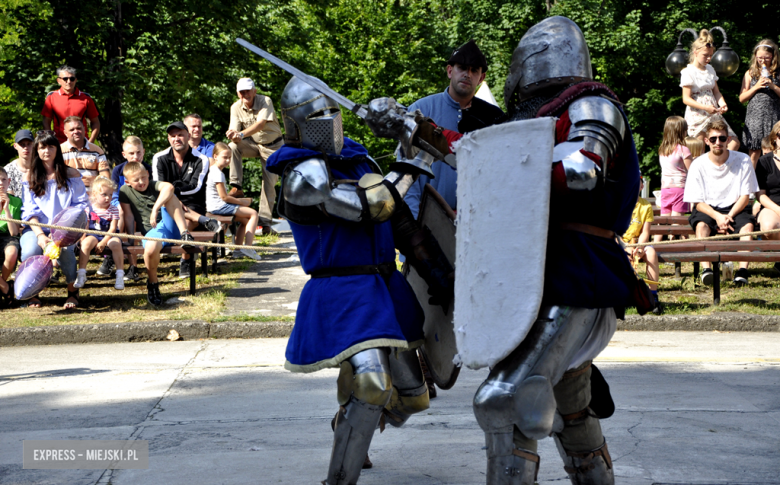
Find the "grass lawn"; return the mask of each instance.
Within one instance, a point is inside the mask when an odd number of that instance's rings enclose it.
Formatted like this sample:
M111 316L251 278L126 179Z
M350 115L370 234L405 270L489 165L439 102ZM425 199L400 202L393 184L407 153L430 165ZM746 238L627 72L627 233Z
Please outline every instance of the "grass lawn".
M200 259L198 254L197 294L189 296L189 279L179 279L179 255L164 255L157 273L164 304L158 308L151 306L146 300L146 272L140 256L139 261L140 278L137 282L126 281L124 290L114 290L115 276L98 276L96 272L102 260L93 256L87 268L88 282L80 291L80 306L74 310L66 310L62 308L67 296L67 291L63 276L57 281L52 281L39 297L42 302L42 308L19 308L2 310L1 328L58 325L97 324L141 321L197 319L212 322L234 320L250 321L287 320L285 317L270 318L266 317L226 318L221 315L229 290L237 286L239 277L254 261L247 259L236 260L220 258L216 273L211 273L211 262L209 258L209 277L203 277L200 273ZM268 246L277 242L278 236L257 236L255 240L255 250L261 251L263 246Z
M682 263L682 278L674 278L674 264L662 264L660 269L661 273L659 295L665 314L703 315L722 312L738 312L768 315L780 315L780 273L773 269L773 263L751 263L749 267L750 277L748 286L739 288L734 285L733 281L727 281L721 276L721 305L713 306L713 288L701 285L700 281L693 281L693 263ZM645 263L640 263L638 269L640 275L645 276ZM627 313L636 313L635 309L629 309ZM738 263L734 263L736 271Z

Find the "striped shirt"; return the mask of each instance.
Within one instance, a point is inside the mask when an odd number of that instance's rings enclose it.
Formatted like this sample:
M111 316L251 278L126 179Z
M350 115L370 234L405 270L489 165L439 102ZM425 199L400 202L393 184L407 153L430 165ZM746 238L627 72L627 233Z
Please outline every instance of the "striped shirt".
M103 209L92 207L90 214L90 226L96 230L106 231L110 228L111 221L120 219L118 206L109 205L107 209Z
M110 170L108 161L102 149L98 146L85 141L84 147L80 149L72 145L67 141L61 145L64 161L68 166L78 170L81 174L84 181L85 186L91 186L92 180L98 176L99 172L108 172L105 176L110 177Z

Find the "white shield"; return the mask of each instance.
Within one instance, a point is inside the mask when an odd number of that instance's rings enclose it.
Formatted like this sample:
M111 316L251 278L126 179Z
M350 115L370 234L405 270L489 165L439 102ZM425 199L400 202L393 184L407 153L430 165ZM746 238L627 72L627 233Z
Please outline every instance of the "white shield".
M549 215L551 176L554 141L555 118L542 118L496 125L470 133L462 139L456 149L458 158L456 268L454 322L459 361L473 369L496 365L522 342L536 319L542 300Z

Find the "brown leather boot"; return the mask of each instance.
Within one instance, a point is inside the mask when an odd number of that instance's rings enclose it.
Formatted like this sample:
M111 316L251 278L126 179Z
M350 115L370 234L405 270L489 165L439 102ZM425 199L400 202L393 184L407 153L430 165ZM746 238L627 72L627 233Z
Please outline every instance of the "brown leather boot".
M242 198L244 197L244 193L242 189L237 187L233 186L229 192L228 195L232 197L238 198Z
M274 230L269 226L263 226L262 231L262 235L266 236L267 235L278 235L278 232Z
M422 352L417 352L419 360L422 370L425 382L428 387L429 395L429 399L433 399L437 396L437 392L433 378L431 373L421 353Z

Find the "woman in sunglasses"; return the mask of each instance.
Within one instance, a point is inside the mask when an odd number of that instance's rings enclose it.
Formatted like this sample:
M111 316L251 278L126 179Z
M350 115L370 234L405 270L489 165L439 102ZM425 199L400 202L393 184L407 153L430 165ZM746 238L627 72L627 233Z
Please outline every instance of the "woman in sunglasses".
M22 219L31 222L49 223L61 211L69 207L77 207L85 209L89 206L88 197L80 174L77 169L70 168L65 164L59 142L53 131L38 131L33 147L31 167L22 187ZM78 306L78 290L73 286L77 276L74 246L63 248L57 261L68 285L68 297L63 308L70 309ZM43 250L49 242L49 229L36 226L27 226L23 231L20 241L22 249L21 256L22 262L31 256L43 254ZM41 303L36 297L28 302L29 307L40 307Z
M770 133L774 124L780 119L780 88L778 84L778 46L770 39L763 39L754 47L749 70L744 74L739 100L743 103L748 102L744 129L742 135L742 142L748 150L754 169L761 154L761 140Z
M689 65L681 71L682 100L686 106L685 119L688 125L688 136L704 139L706 126L710 123L716 121L725 121L722 115L728 111L727 103L720 92L717 83L718 77L709 63L714 52L714 39L707 29L703 29L696 40L691 45L689 56ZM729 138L727 148L731 150L738 150L740 142L730 126L726 123Z

